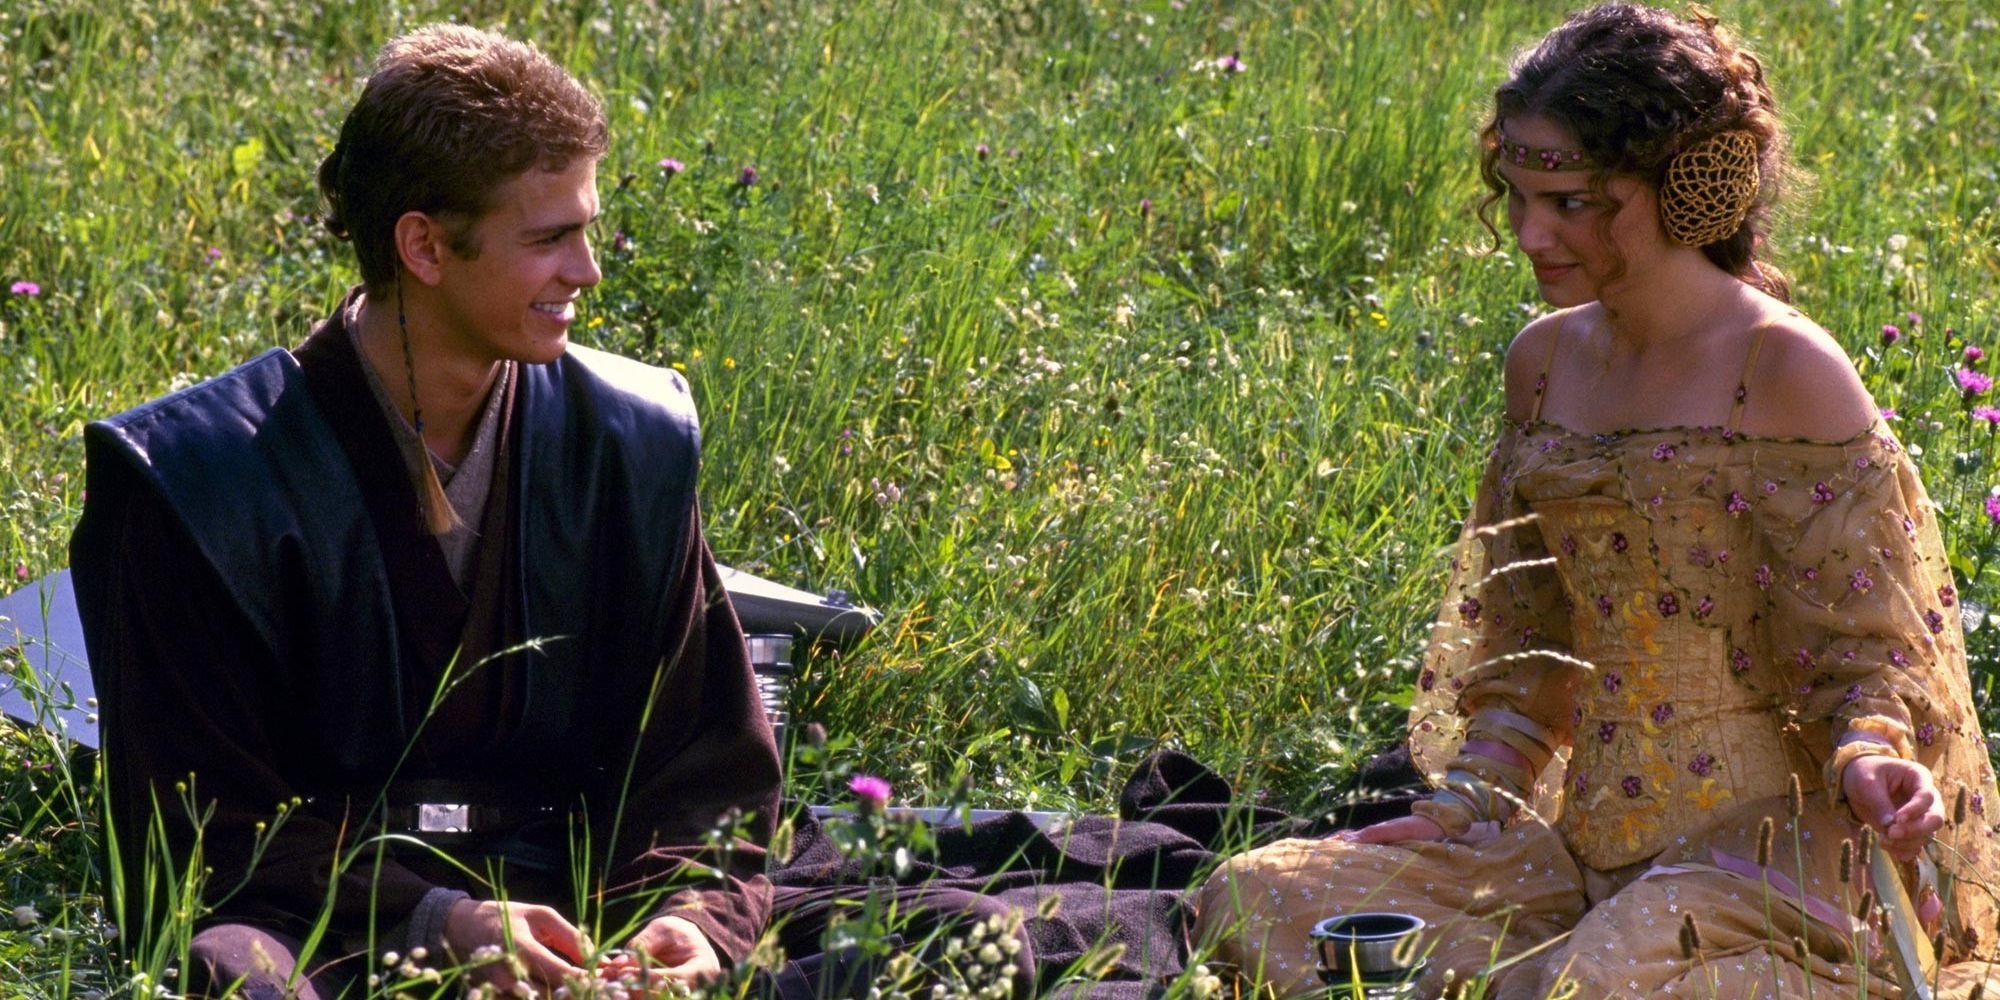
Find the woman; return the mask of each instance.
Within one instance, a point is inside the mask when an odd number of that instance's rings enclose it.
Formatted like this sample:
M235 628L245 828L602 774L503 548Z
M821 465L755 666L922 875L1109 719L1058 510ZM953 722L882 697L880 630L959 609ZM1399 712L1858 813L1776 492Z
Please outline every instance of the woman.
M1406 817L1320 841L1284 841L1232 860L1198 892L1199 934L1248 975L1298 993L1316 984L1307 929L1324 916L1395 909L1429 920L1423 993L1488 973L1497 996L1543 996L1577 983L1580 996L1856 996L1895 989L1888 937L1850 916L1870 904L1869 842L1903 860L1911 907L1940 946L1942 995L1965 996L1985 974L1995 946L1994 780L1969 694L1956 598L1926 494L1832 337L1789 306L1784 278L1756 258L1787 167L1781 122L1758 60L1709 18L1612 3L1573 16L1515 65L1483 133L1483 173L1554 312L1524 328L1506 361L1506 427L1492 455L1418 683L1411 747L1440 790Z

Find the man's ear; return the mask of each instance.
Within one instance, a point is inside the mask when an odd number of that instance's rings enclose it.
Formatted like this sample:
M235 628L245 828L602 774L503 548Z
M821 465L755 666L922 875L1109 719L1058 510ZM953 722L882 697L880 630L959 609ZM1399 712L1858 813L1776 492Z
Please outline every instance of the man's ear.
M414 279L427 286L436 286L442 279L442 268L445 256L450 252L446 243L448 235L440 221L422 212L410 211L402 215L397 221L394 232L394 243L400 263Z

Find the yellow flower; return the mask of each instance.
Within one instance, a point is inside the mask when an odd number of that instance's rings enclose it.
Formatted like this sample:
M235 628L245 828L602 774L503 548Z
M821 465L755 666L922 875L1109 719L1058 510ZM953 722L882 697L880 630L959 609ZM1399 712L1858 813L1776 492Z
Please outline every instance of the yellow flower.
M725 369L734 369L736 366L736 362L733 357L725 356L723 363Z

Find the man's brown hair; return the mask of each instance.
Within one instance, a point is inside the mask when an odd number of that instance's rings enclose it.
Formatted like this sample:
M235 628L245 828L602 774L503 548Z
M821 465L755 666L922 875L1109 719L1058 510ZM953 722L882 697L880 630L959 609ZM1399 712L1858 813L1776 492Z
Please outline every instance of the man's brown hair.
M412 210L441 219L452 251L468 258L478 254L472 225L489 209L492 193L501 183L531 168L560 172L578 157L601 158L609 143L600 103L571 75L531 45L463 25L441 24L421 28L390 41L381 51L361 95L345 119L335 148L318 169L318 183L328 208L325 225L335 236L352 241L365 284L377 292L395 281L398 263L393 241L396 220Z

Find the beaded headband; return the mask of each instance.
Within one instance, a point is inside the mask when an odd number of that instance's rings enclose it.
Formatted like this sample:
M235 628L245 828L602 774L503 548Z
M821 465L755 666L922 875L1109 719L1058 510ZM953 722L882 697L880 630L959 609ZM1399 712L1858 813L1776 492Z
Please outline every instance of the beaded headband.
M1511 140L1504 131L1498 131L1498 137L1502 158L1513 165L1549 171L1594 170L1596 165L1583 150L1548 147L1537 147Z

